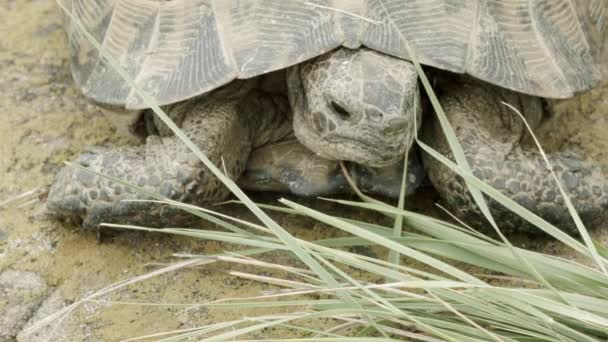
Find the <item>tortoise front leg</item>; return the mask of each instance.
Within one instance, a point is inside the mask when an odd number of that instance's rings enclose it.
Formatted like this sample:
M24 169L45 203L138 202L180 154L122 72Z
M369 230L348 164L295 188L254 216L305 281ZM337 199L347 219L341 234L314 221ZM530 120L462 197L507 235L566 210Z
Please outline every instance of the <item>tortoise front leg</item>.
M532 142L523 121L513 110L501 103L509 103L523 115L534 130L542 123L543 111L540 99L486 84L478 81L462 78L460 82L449 83L443 88L442 105L461 143L472 172L476 177L519 204L559 228L570 233L577 233L577 229L559 189L547 167L544 158ZM576 152L571 144L566 143L557 151L548 151L546 157L580 217L588 227L601 226L608 216L608 186L606 182L606 170L599 162ZM477 228L491 228L468 190L465 180L429 155L422 155L430 180L451 212L468 224ZM492 199L488 199L488 206L501 231L541 232L538 228ZM451 160L453 155L442 129L436 118L431 118L425 122L423 133L424 140Z
M221 183L176 136L161 137L152 136L147 139L146 145L125 148L99 149L84 153L76 162L97 172L121 179L170 199L190 203L201 204L225 199L229 192ZM266 95L236 100L206 100L190 101L174 106L169 110L184 112L182 130L207 156L213 163L225 171L230 178L237 179L243 170L252 147L253 137L261 125L289 125L283 113L279 113L274 99ZM187 215L164 205L144 202L133 202L124 200L144 199L148 197L108 179L70 167L65 167L59 173L50 191L47 204L49 211L58 217L80 217L83 221L83 227L92 228L103 222L110 222L151 226L164 226L170 224L180 224Z

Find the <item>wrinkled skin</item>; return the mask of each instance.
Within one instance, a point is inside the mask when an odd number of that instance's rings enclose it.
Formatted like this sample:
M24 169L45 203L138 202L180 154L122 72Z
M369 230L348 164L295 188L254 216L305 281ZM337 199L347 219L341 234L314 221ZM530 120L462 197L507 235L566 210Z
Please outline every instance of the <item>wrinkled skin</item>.
M340 49L303 64L288 73L287 82L293 115L284 95L261 87L254 81L238 81L207 95L167 107L168 114L213 163L225 171L230 178L236 181L247 167L241 184L250 189L284 191L307 196L323 195L348 191L345 180L339 169L338 159L365 164L350 169L355 178L361 180L362 190L389 194L399 187L401 179L393 176L401 172L403 153L412 145L415 117L420 111L408 105L418 100L416 73L408 62L363 49L353 50ZM148 136L145 146L92 150L83 154L76 162L94 171L124 180L167 198L189 203L202 204L224 200L229 192L221 183L164 124L147 115L146 126L160 135ZM61 170L50 190L47 204L49 211L56 216L81 218L85 227L95 227L102 222L117 222L153 226L182 223L185 215L169 207L153 203L126 201L148 197L109 180L74 168L67 167ZM422 179L422 169L419 165L411 167L408 190L412 191ZM320 118L336 125L335 129L307 124ZM310 137L319 144L305 147L295 140L292 127L296 128L295 136L301 141L310 141ZM387 170L379 172L369 170L380 166ZM375 186L374 176L383 186Z
M558 188L537 148L519 116L501 102L509 103L522 114L534 131L543 123L543 111L540 99L499 88L481 82L460 77L440 85L442 106L459 139L474 175L527 209L562 229L575 232L576 228ZM598 163L576 153L566 145L559 151L548 153L547 157L565 190L583 221L590 228L606 219L608 204L608 187L606 173ZM423 153L423 161L430 180L451 212L471 226L491 229L490 225L480 212L468 190L464 180L431 156ZM516 231L540 232L537 228L486 196L491 211L499 228L504 231ZM434 116L429 115L424 126L422 140L450 159L454 160L449 146L441 128Z

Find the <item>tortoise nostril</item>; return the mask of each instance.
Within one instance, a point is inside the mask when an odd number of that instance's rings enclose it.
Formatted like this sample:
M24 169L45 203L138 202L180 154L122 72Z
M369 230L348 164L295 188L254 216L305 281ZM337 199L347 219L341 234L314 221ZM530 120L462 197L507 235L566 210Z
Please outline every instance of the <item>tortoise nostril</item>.
M408 120L400 118L396 119L388 121L382 131L384 135L402 136L404 134L408 134L412 126Z
M370 108L366 110L366 114L367 118L373 122L378 122L382 121L384 117L384 113L378 110Z
M330 105L332 109L338 116L340 118L344 120L346 120L350 118L351 114L343 107L334 101L332 101L331 100Z

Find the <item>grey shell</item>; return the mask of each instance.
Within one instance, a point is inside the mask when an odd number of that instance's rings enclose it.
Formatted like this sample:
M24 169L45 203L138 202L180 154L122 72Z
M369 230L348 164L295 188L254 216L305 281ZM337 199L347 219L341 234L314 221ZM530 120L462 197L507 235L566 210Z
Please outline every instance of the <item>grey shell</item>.
M603 0L222 0L72 0L69 34L73 77L86 95L99 102L124 105L128 108L146 107L128 84L119 76L78 29L76 18L120 64L139 87L153 96L161 104L173 103L212 90L237 78L244 79L296 64L341 46L356 48L363 46L409 60L407 44L415 51L421 63L457 73L465 73L506 88L544 97L564 98L591 87L601 79L601 59L602 43L608 29L608 1Z

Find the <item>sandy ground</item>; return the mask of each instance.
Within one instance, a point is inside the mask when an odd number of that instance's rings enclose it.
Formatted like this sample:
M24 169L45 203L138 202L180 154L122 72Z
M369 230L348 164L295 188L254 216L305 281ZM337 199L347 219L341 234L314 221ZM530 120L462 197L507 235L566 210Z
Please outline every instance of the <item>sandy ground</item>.
M63 161L73 159L85 146L134 143L117 132L97 108L84 100L72 83L67 62L65 37L60 13L52 0L16 1L0 1L0 72L0 202L30 193L25 197L0 206L0 272L17 271L39 276L46 283L21 319L24 323L42 306L36 320L111 283L147 272L159 264L174 261L172 254L178 252L198 254L220 252L234 247L218 243L150 234L126 233L111 237L102 243L98 242L95 233L82 231L77 227L48 220L44 216L44 194ZM186 312L175 306L132 306L89 303L83 306L63 321L50 339L65 340L115 340L173 329L183 329L211 322L264 313L263 309L234 311L214 309L199 309ZM254 295L270 287L258 283L237 279L226 274L227 265L216 264L209 267L184 270L165 275L128 288L110 298L116 300L162 303L184 303L203 302L220 298ZM551 124L569 134L569 140L608 164L608 125L605 113L608 109L608 99L602 96L604 89L599 89L574 100L555 104L563 114ZM334 236L336 232L308 219L277 215L277 221L299 237L314 238ZM380 215L350 211L338 206L308 201L324 211L376 222L384 220ZM519 242L553 252L560 251L554 244L519 236ZM229 213L247 219L253 219L251 215L240 207L227 208ZM413 199L415 207L428 207L431 202ZM0 312L12 303L6 298L0 298ZM2 335L2 325L0 321L0 339L10 339L14 334ZM36 340L36 336L19 335L21 340ZM266 331L266 337L280 332ZM564 143L554 139L553 145ZM261 200L273 200L268 195Z

